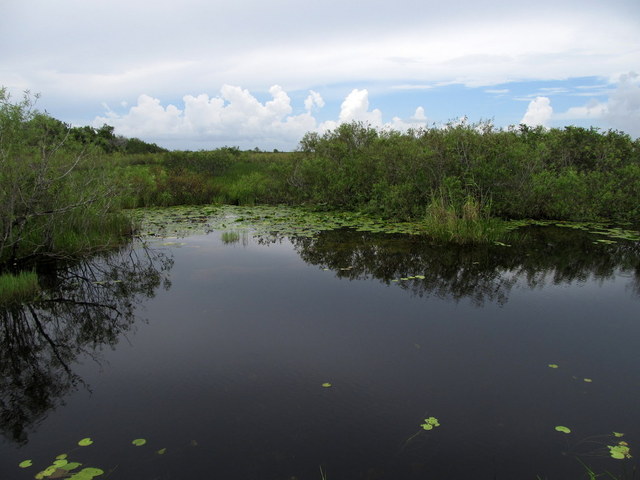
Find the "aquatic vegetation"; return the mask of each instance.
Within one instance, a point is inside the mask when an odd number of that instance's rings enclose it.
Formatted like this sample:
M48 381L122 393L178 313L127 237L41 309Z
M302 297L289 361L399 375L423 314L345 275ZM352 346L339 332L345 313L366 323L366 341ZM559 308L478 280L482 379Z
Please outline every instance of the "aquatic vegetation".
M142 438L138 439L134 439L132 442L133 445L138 446L142 446L146 444L147 443L146 439L141 439Z
M33 465L32 460L28 459L29 460L25 460L19 463L19 467L22 468L27 468Z
M425 430L431 430L436 427L437 427L441 426L437 418L433 417L429 417L425 419L425 423L421 424L420 426Z
M557 369L560 367L556 364L548 364L548 367L553 369Z
M615 459L620 459L633 458L630 454L630 449L627 443L621 440L618 444L612 446L610 445L607 446L610 452L611 457Z
M0 274L0 307L12 304L16 304L23 303L27 301L33 300L39 296L41 292L38 280L38 275L34 272L21 272L17 274L6 273Z
M91 440L92 439L88 437L80 440L78 443L79 446L88 446L93 444L93 441Z
M568 427L564 426L556 426L555 429L556 431L561 432L567 434L571 433L571 431Z
M332 386L332 384L328 382L326 382L322 384L322 387L327 388L333 387Z

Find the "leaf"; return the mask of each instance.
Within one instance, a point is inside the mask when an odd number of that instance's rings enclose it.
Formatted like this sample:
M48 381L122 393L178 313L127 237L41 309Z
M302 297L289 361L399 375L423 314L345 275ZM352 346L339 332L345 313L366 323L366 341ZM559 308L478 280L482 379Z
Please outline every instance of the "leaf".
M555 369L559 368L557 364L548 364L548 367L554 369Z
M69 480L90 480L96 477L104 474L104 471L98 468L89 467L85 468L69 477Z
M557 431L567 434L571 433L571 431L568 427L564 426L556 426L555 429Z
M588 378L584 378L584 380L583 378L584 382L588 383L592 383L592 379Z
M68 455L65 453L63 454L59 454L61 455L56 456L56 460L59 460L66 459Z
M22 468L27 468L31 466L32 466L32 460L28 459L30 460L25 460L19 463L19 467Z
M59 460L55 460L52 465L58 468L61 468L68 464L68 461L65 459L57 459Z
M146 439L138 438L140 439L134 439L132 442L133 445L138 446L142 446L146 444Z
M332 386L332 384L328 382L326 382L322 384L322 387L327 388L333 387Z
M75 469L82 465L82 463L76 462L70 462L65 465L61 467L60 468L67 471L70 471Z
M624 436L624 433L614 432L613 433L614 436L619 438Z
M166 454L165 453L167 449L165 448L163 448L159 450L156 452L159 456L160 455Z
M88 437L80 440L78 443L79 446L88 446L92 444L93 444L93 442L90 437Z

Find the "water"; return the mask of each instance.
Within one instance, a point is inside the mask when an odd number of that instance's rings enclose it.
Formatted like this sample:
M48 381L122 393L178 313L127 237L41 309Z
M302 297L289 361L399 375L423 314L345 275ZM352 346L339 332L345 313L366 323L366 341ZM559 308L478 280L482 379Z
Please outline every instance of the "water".
M527 246L462 248L439 247L417 237L369 234L345 230L323 233L313 238L266 240L219 231L180 239L175 246L156 243L147 250L138 247L48 277L56 294L45 308L4 312L0 360L2 365L0 479L30 479L62 453L86 467L97 467L116 479L328 479L556 479L586 478L585 467L629 477L637 459L613 460L607 446L625 440L634 456L640 443L640 250L637 243L595 244L591 234L548 228L531 229ZM433 415L441 425L427 432L420 425ZM34 466L20 470L19 461L32 458ZM86 436L95 442L89 447L76 446ZM148 440L141 448L130 444L136 437ZM554 430L558 425L570 427L570 435Z

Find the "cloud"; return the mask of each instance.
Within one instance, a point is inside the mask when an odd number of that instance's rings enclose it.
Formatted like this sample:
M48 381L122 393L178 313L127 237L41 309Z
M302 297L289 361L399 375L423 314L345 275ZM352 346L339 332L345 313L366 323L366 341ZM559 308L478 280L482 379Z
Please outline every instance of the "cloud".
M368 123L374 126L378 127L382 125L382 113L379 109L375 109L369 112L369 105L368 92L365 88L364 90L354 89L345 99L341 105L339 117L339 123L346 123L354 121L358 121Z
M621 76L618 86L609 98L607 105L606 112L604 112L604 119L615 128L622 130L635 137L640 137L640 76L635 71Z
M275 85L270 88L271 100L261 103L247 90L237 86L223 85L219 96L211 98L205 93L197 96L187 95L183 96L184 108L181 109L174 105L162 106L159 99L144 94L139 96L136 104L123 114L118 114L109 109L104 116L97 116L92 123L97 126L107 123L115 127L117 133L129 137L136 137L167 144L181 141L188 142L199 141L211 146L217 146L231 142L247 147L258 144L281 148L296 143L306 132L317 128L317 122L309 111L298 115L292 115L293 110L289 96L280 86ZM319 94L311 92L304 106L323 106L323 101Z
M531 126L546 126L551 118L553 113L550 100L548 97L541 97L537 97L529 103L527 110L520 123Z
M566 122L575 121L586 121L595 125L600 119L610 127L623 131L634 137L640 137L640 76L635 72L631 72L619 76L616 88L610 92L608 99L604 103L593 98L585 105L571 107L564 112L553 114L553 120Z
M304 103L306 112L310 112L315 107L320 108L324 107L325 103L321 95L317 92L310 90L309 95L306 99Z

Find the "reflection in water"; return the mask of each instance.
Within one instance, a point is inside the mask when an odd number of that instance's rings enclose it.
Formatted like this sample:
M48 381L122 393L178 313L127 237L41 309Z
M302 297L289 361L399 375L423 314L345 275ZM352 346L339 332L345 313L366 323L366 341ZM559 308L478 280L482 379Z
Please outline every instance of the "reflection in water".
M156 289L162 285L168 289L170 285L165 275L172 265L172 259L161 253L129 245L118 252L93 258L68 267L61 268L50 264L39 272L39 282L46 292L44 301L0 310L0 432L17 443L27 443L27 431L43 418L47 412L61 402L63 397L83 381L72 371L72 364L81 354L96 357L96 351L105 346L115 347L121 334L131 329L135 321L134 308L142 299L153 297Z
M640 243L628 241L607 244L594 241L594 235L581 231L550 227L529 227L526 238L510 246L494 245L465 246L432 244L429 240L418 236L384 235L346 230L324 232L312 238L297 238L291 239L299 255L306 262L336 271L340 278L357 279L372 277L388 284L394 283L418 296L433 296L455 300L469 299L478 306L486 302L506 303L511 290L518 282L530 288L539 288L550 283L557 285L585 281L592 278L600 281L613 278L617 272L630 276L630 289L640 296Z

